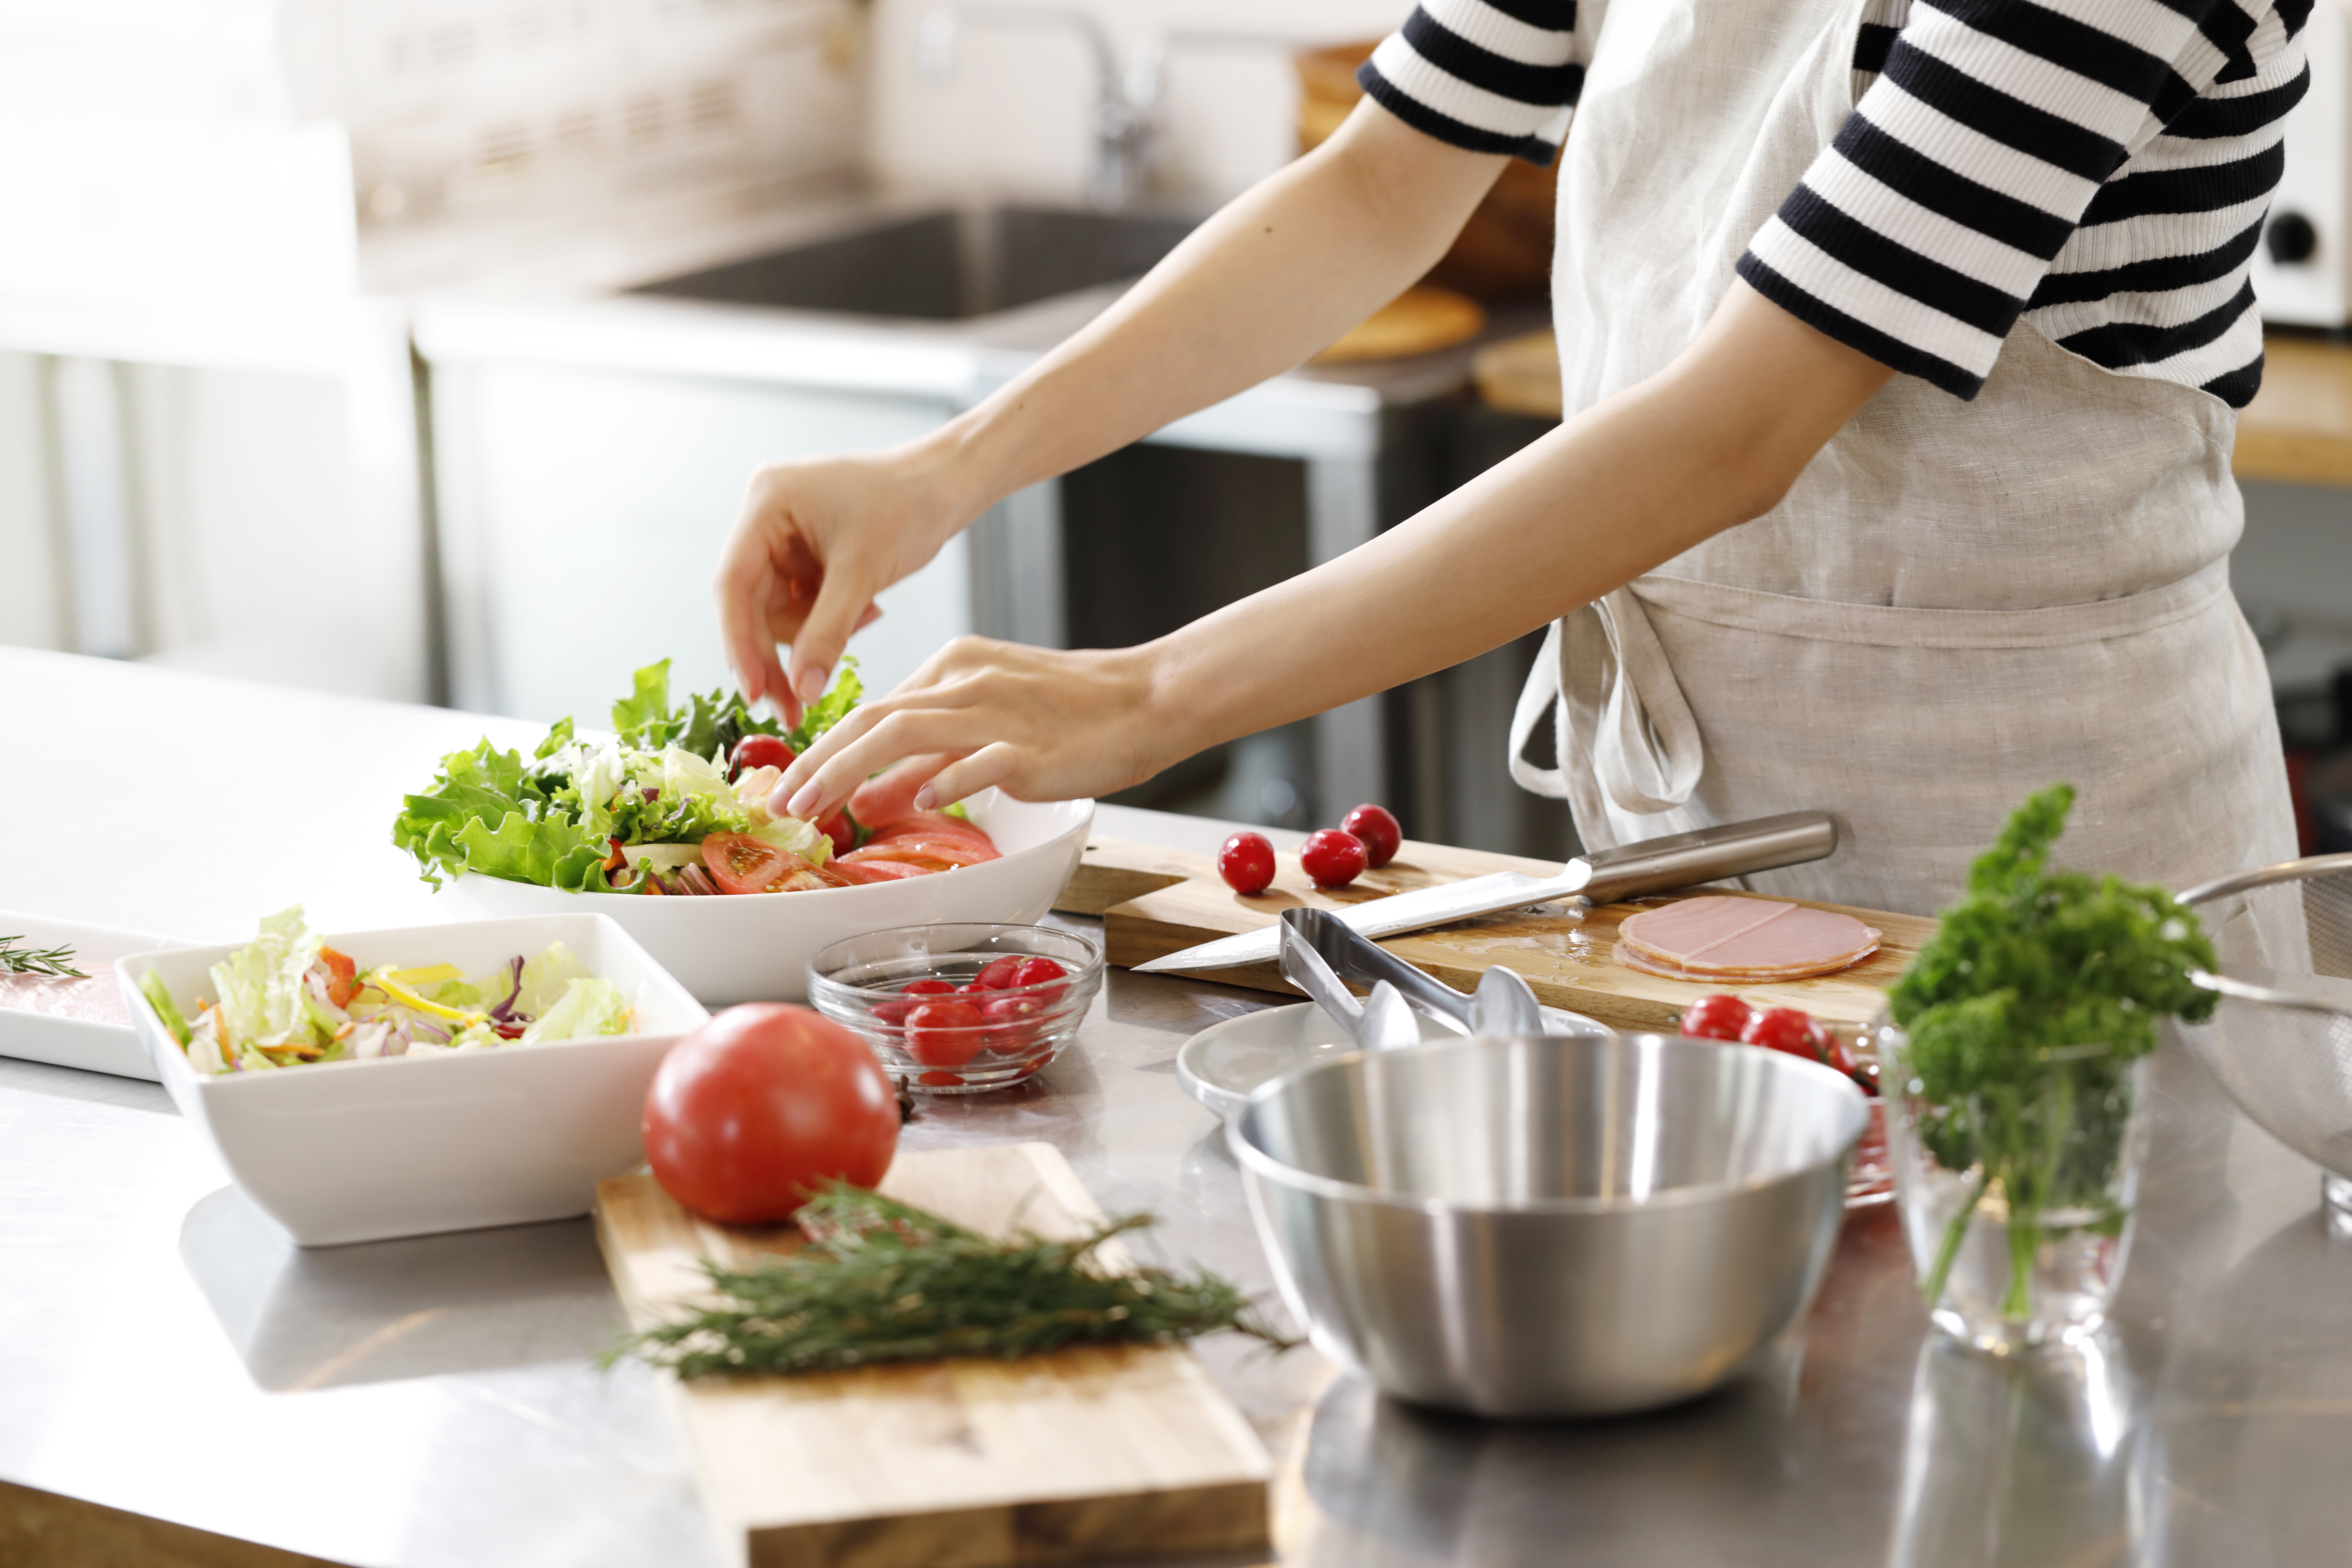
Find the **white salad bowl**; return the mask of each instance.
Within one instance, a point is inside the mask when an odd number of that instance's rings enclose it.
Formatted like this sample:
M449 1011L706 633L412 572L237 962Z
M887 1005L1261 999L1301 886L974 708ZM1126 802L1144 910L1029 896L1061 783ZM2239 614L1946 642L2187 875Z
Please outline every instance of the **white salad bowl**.
M591 1211L595 1182L642 1164L642 1108L654 1070L675 1039L708 1020L709 1012L614 922L593 912L327 934L326 942L364 968L385 963L412 967L447 963L476 975L561 942L595 975L615 983L635 1010L636 1033L435 1055L318 1063L271 1070L207 1076L197 1071L137 987L152 970L186 1011L194 997L214 994L209 969L245 944L174 949L120 958L114 971L157 1076L182 1113L209 1142L239 1190L304 1246L323 1246L571 1217Z
M541 915L593 909L614 919L700 1001L716 1007L748 1001L803 1001L808 960L832 943L882 929L943 922L1036 923L1077 867L1092 823L1094 802L1021 803L992 788L964 802L968 814L994 841L1002 858L940 873L847 888L737 896L680 897L576 893L471 873L454 879L442 890L455 908L478 916Z

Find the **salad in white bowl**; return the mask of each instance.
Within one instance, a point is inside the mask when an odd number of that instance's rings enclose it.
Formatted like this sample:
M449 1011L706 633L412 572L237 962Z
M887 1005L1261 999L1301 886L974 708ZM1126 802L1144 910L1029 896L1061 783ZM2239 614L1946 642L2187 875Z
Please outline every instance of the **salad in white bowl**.
M636 671L632 694L614 705L610 735L580 733L567 719L553 726L530 756L483 743L446 756L428 790L404 797L392 837L467 915L524 916L591 907L616 920L704 1004L803 998L807 958L831 942L868 931L942 921L1036 921L1077 866L1092 818L1092 802L1023 803L992 790L950 808L878 824L856 822L845 810L819 824L770 814L766 802L790 760L853 709L861 693L854 667L847 659L835 686L793 730L751 712L734 693L694 695L672 708L666 661Z
M630 1033L634 1013L618 985L591 973L560 940L530 956L516 954L494 971L470 979L452 963L407 967L385 962L363 969L308 926L299 905L263 920L256 939L209 968L209 986L182 1005L160 974L151 969L139 981L140 991L196 1071L209 1075L272 1070L321 1062L438 1054Z

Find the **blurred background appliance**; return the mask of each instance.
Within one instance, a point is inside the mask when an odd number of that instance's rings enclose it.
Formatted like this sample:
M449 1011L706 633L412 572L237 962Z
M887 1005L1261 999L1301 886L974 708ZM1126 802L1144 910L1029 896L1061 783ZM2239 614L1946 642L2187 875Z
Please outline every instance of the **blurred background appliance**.
M2340 331L2352 325L2352 7L2344 0L2315 0L2302 35L2310 64L2310 89L2284 123L2285 164L2253 261L2252 279L2263 319L2273 323Z

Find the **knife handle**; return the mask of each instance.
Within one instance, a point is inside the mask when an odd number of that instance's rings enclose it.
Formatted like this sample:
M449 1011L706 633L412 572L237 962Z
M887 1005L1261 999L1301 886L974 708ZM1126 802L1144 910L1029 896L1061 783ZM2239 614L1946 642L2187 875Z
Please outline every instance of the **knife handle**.
M1834 817L1816 811L1788 814L1646 840L1586 857L1594 873L1580 895L1596 905L1824 858L1836 849L1840 837Z

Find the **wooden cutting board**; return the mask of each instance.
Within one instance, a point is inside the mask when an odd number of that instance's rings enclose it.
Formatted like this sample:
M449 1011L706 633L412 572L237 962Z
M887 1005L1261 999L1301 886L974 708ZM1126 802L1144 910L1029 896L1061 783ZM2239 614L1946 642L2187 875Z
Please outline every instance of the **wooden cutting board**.
M1271 1461L1253 1427L1181 1346L1080 1347L1010 1363L971 1359L798 1376L669 1381L691 1444L705 1504L739 1560L763 1568L983 1568L1264 1550ZM698 1259L740 1263L794 1248L797 1230L719 1226L691 1216L645 1173L599 1183L596 1223L606 1262L633 1325L646 1327L708 1287ZM900 1152L880 1189L968 1227L1002 1235L1017 1226L1054 1238L1081 1235L1101 1214L1058 1151L1043 1143ZM1114 1241L1100 1255L1114 1268L1130 1266Z
M1834 1023L1867 1023L1878 1013L1887 989L1936 928L1933 919L1824 904L1811 906L1853 914L1882 932L1880 951L1864 963L1830 975L1755 987L1680 982L1628 970L1610 958L1621 920L1665 898L1598 907L1585 913L1531 915L1516 911L1447 928L1383 939L1381 946L1458 989L1470 990L1486 968L1504 964L1520 973L1543 1003L1590 1016L1615 1028L1667 1029L1692 1000L1727 990L1758 1005L1791 1005ZM1306 904L1335 909L1396 892L1506 870L1549 877L1559 868L1553 863L1407 840L1393 861L1341 889L1318 889L1303 876L1293 855L1277 855L1277 879L1265 894L1245 899L1227 889L1205 857L1098 837L1089 843L1078 871L1056 900L1055 908L1103 917L1108 962L1126 968L1216 938L1274 924L1285 906ZM1272 963L1234 970L1199 972L1200 978L1297 995Z

